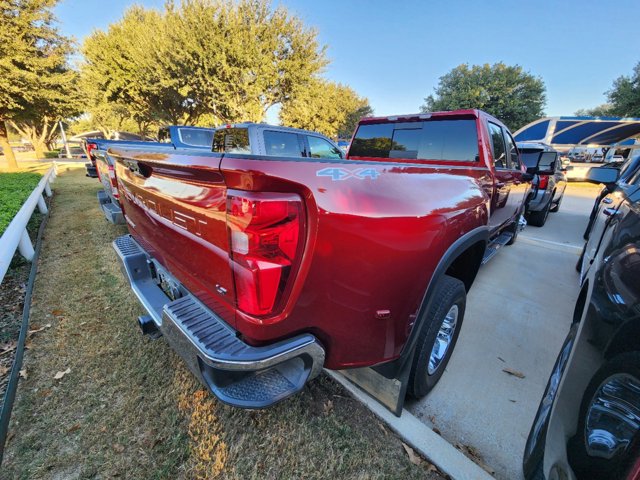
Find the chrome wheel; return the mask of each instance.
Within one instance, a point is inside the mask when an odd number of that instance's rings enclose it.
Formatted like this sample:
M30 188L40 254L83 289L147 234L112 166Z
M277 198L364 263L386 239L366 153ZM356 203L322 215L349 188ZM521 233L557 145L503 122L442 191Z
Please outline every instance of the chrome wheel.
M458 319L458 306L454 304L447 313L441 325L435 340L429 359L428 374L432 375L437 371L446 355L454 336Z
M585 427L586 451L591 456L607 459L611 459L618 453L623 451L629 446L640 427L640 379L625 373L620 373L608 377L597 389L586 412Z

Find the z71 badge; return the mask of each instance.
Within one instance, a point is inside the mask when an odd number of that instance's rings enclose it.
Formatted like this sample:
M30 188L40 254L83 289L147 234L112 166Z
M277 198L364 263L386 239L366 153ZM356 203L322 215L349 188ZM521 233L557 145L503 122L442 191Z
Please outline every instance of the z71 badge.
M380 174L375 168L362 168L351 170L343 168L326 168L316 172L317 177L329 177L334 181L338 181L345 180L350 178L363 179L369 178L375 181Z

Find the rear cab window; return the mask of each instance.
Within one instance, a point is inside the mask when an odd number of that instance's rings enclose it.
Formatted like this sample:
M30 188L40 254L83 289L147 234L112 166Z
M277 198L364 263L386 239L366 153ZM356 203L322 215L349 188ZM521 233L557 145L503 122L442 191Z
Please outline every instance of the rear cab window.
M458 118L454 119L440 118L435 118L424 121L373 123L366 123L360 124L356 133L349 151L349 158L362 157L386 159L402 159L432 161L470 162L478 162L478 148L477 125L476 120L472 118Z
M251 152L249 137L249 133L247 128L222 128L216 130L214 134L212 151L218 153L227 153L250 154Z
M183 144L191 146L206 147L212 146L214 132L209 130L200 129L192 128L179 128L178 133L180 140Z
M264 138L265 152L267 156L288 157L303 157L303 149L298 134L294 133L277 131L266 130L263 132Z

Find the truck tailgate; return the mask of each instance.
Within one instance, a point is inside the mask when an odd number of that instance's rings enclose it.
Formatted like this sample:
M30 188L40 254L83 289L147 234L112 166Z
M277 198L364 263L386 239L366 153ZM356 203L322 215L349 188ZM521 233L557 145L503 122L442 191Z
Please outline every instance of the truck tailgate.
M132 235L147 251L155 259L189 290L230 325L235 326L233 307L235 297L233 276L229 258L229 242L226 224L226 187L219 169L221 155L200 152L158 149L130 150L113 148L108 151L116 160L116 168L121 200Z

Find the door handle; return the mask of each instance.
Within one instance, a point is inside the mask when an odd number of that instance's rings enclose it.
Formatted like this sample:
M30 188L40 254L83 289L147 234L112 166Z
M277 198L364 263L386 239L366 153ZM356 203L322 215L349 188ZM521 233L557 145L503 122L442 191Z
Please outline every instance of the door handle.
M603 214L610 217L614 216L618 214L618 212L615 208L609 207L610 208L606 208L603 210Z
M609 197L606 197L601 201L605 204L610 204L614 201Z
M505 185L506 184L502 182L498 182L497 184L496 182L496 187L499 188L503 188Z

